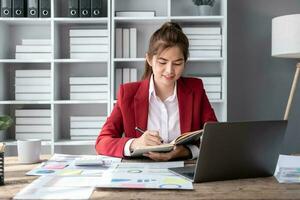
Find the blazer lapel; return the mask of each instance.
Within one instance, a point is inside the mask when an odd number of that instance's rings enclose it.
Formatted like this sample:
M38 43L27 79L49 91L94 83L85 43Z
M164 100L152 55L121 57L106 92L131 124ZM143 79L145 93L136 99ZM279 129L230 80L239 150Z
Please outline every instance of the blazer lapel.
M177 82L177 93L179 110L180 124L181 133L185 133L186 132L191 131L192 124L192 120L193 102L193 94L191 90L185 86L185 84L182 78L179 78Z
M142 81L138 90L134 98L134 105L135 125L143 130L146 130L147 128L148 115L149 103L149 80L151 79L147 79L143 81ZM136 137L138 137L142 134L136 131Z

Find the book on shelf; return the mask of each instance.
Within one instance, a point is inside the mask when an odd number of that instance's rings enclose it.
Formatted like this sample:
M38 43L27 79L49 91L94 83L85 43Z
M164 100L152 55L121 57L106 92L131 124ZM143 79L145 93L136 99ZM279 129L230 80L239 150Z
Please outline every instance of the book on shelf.
M37 85L33 86L27 85L24 86L20 85L16 85L15 88L15 92L18 93L50 93L51 89L50 90L50 85L47 86L43 85L39 85L41 86Z
M80 85L98 84L108 84L108 77L70 77L69 79L69 83L73 85L77 84Z
M52 57L52 53L15 53L15 59L51 59Z
M221 99L221 92L206 92L208 99L213 100L217 100Z
M49 45L34 45L36 46L32 45L17 45L16 48L16 52L19 53L31 53L29 52L36 53L51 53L52 51L52 47Z
M70 52L70 58L73 59L91 59L104 60L108 60L108 56L109 57L107 52L103 53L89 53L83 52L85 53L81 52L81 53Z
M220 46L222 45L222 41L218 39L208 40L204 39L206 40L200 39L191 39L190 41L189 39L189 44L193 46L195 45L199 45L214 46Z
M107 117L105 116L70 116L70 121L94 121L98 122L101 121L106 121Z
M99 135L99 134L101 130L100 128L92 129L79 129L71 128L70 131L70 135L76 136L89 135L97 135L95 136Z
M115 97L117 97L117 94L119 87L123 82L123 69L121 68L116 68L115 81L116 81L115 90Z
M83 45L83 44L87 45L91 44L89 45L108 45L108 37L70 37L70 45Z
M132 152L131 156L141 156L145 153L152 152L168 152L172 150L176 145L191 144L196 141L200 140L200 138L203 132L203 129L195 131L184 133L179 136L175 139L169 143L159 145L151 146L146 146L137 148Z
M70 92L108 92L109 90L109 89L108 85L70 85Z
M32 85L36 86L34 85L39 85L43 86L46 85L50 85L51 81L50 77L37 78L35 77L16 77L15 79L15 83L16 87L18 85L28 85L28 86Z
M115 11L115 16L118 17L155 17L155 11Z
M100 129L104 124L103 120L101 123L101 121L97 122L93 121L92 122L86 121L82 122L74 121L76 122L72 121L70 123L70 128L88 128L86 129L91 128L98 128Z
M191 50L189 51L190 55L191 58L206 57L210 57L217 58L221 57L221 51L219 50Z
M212 40L215 39L220 40L222 39L222 35L220 34L186 34L186 35L189 40L196 39L208 40Z
M52 135L49 133L20 133L22 134L16 133L16 140L23 140L34 139L47 140L51 140Z
M108 52L109 50L108 45L105 44L101 45L91 45L83 44L77 45L71 44L70 47L70 52L78 53L83 52Z
M130 68L123 68L123 73L122 71L123 77L122 76L123 85L125 83L129 83L130 81Z
M51 39L22 39L22 45L51 45Z
M221 92L221 85L220 84L218 85L213 85L209 84L209 85L204 84L204 88L206 92Z
M123 58L129 58L130 56L130 30L127 28L123 28L123 39L122 37L123 44L122 42L123 50L122 52Z
M103 100L107 101L108 99L108 93L104 93L104 92L102 93L70 93L70 99L73 100Z
M49 117L33 117L35 118L31 117L16 117L16 124L19 125L40 125L51 124L51 118Z
M33 100L50 100L51 98L51 94L49 93L15 93L15 100L22 100L26 101Z
M136 58L137 56L137 29L135 28L130 28L129 31L130 32L129 35L130 39L128 40L130 41L129 48L129 52L130 50L129 54L130 58Z
M16 70L15 72L15 76L18 77L31 77L29 78L34 77L50 77L51 75L51 71L49 70Z
M221 46L209 45L211 46L201 45L190 45L189 48L189 50L221 50L222 48Z
M16 132L24 133L33 132L31 133L36 132L38 133L43 132L51 132L51 125L16 125L15 128Z
M137 80L137 69L135 68L130 68L130 82L136 82Z
M197 35L201 34L208 35L220 35L221 33L221 27L183 27L182 29L185 34L190 35Z
M51 117L51 113L50 109L16 109L15 112L15 116L22 117Z
M108 37L108 30L106 29L70 29L69 32L69 36L72 37Z
M123 33L122 28L116 28L115 33L115 57L118 58L122 58L123 56Z

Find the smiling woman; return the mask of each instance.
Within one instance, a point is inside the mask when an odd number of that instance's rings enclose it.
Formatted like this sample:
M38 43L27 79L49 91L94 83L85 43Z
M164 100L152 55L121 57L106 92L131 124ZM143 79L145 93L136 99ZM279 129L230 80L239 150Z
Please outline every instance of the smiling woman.
M145 70L142 81L120 85L118 96L118 100L111 114L102 128L96 142L96 151L100 154L119 157L131 156L131 152L140 147L147 146L162 145L162 141L167 143L173 140L182 133L195 131L203 128L204 124L209 121L217 121L215 114L208 100L201 80L194 78L185 78L181 76L185 68L189 53L188 52L189 44L188 39L178 24L171 22L167 22L152 35L150 39L149 46L146 56ZM181 145L176 146L172 151L165 153L158 153L151 152L143 155L154 160L163 161L177 159L197 158L199 150L198 147L199 143L195 143L187 146ZM145 131L136 131L136 126L139 130L147 130Z

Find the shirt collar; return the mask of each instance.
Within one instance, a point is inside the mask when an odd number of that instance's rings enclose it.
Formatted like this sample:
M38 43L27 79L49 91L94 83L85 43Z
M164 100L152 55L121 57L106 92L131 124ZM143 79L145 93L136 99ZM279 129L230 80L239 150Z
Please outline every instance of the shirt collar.
M156 94L155 88L154 85L154 78L153 73L150 78L149 89L149 100L150 102L150 98L153 97L157 99L159 99ZM176 97L177 99L177 82L176 80L174 90L172 95L168 97L165 101L171 101L175 100Z

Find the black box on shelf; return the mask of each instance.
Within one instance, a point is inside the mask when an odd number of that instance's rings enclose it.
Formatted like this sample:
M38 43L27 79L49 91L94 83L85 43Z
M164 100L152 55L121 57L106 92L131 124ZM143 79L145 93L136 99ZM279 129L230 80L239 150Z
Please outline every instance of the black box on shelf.
M27 0L27 17L36 18L38 17L38 0Z
M71 17L79 17L79 0L69 0L68 3L68 16Z
M13 6L12 4L13 10L12 8L13 12L13 17L25 17L25 1L23 0L13 0L12 2Z
M102 3L102 0L91 0L91 13L92 17L101 17L103 15L102 12L101 8L102 6L101 7Z
M4 185L4 152L0 152L0 185Z
M80 7L79 5L80 11L80 17L91 17L91 0L79 0L80 4L79 3Z
M43 18L49 18L51 15L51 0L39 0L39 16Z
M12 17L12 7L11 0L1 0L1 5L0 3L1 7L1 17Z

